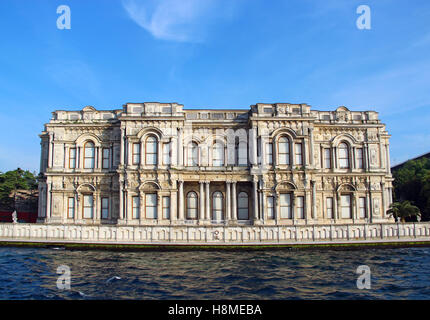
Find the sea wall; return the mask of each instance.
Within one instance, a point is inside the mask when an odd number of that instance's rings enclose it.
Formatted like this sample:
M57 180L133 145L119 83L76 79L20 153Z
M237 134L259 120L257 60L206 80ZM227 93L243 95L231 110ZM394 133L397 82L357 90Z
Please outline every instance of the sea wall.
M197 245L212 244L278 244L323 243L368 242L395 241L430 241L430 222L422 222L420 223L399 223L331 225L291 226L140 226L68 225L9 223L0 223L0 241L49 242L84 243L141 244L193 244Z

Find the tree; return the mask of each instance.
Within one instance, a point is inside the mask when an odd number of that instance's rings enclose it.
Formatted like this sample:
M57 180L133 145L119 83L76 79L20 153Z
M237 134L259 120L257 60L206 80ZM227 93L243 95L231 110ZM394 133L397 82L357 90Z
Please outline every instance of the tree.
M404 223L406 218L417 217L421 217L420 211L418 207L412 205L410 201L404 200L406 201L399 202L395 202L391 204L389 210L387 210L387 213L391 216L393 216L397 222L399 218L402 223Z
M394 189L394 195L395 201L409 200L410 201L419 208L422 215L423 221L430 220L430 159L425 158L415 160L411 160L405 163L402 167L397 170L393 171L394 183L393 181Z
M34 173L30 173L32 172L18 168L16 170L10 171L4 173L0 173L0 206L3 207L13 208L14 204L14 193L17 190L37 190L37 180Z

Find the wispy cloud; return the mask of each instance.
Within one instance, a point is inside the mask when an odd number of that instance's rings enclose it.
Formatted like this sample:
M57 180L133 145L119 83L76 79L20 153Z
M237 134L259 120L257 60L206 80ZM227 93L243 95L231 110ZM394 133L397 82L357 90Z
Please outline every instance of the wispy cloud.
M200 42L204 41L205 35L205 28L214 17L227 13L230 10L224 10L232 7L226 1L204 0L149 0L145 1L127 0L123 0L122 4L131 19L157 39L168 40L180 42Z

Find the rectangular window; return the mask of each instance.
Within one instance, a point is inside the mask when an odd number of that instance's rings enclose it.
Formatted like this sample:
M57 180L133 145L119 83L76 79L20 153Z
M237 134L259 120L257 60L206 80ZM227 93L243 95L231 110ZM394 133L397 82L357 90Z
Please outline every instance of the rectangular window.
M171 143L164 143L163 146L163 164L166 165L170 165L171 163Z
M141 154L141 147L140 143L133 143L132 148L132 163L135 164L140 164Z
M133 196L132 199L132 215L133 219L139 219L140 217L140 200L139 196Z
M68 200L68 218L74 218L75 208L75 198L73 197L69 197Z
M84 219L92 219L93 217L93 207L94 205L93 200L93 196L91 195L84 195L83 198L83 215Z
M273 144L271 143L267 143L266 146L266 164L271 165L273 164Z
M350 219L351 217L351 195L341 195L341 214L342 218L346 219Z
M364 167L363 148L362 150L362 148L358 148L357 150L356 148L357 156L357 168L359 169L363 169Z
M108 197L105 197L101 198L101 218L104 219L108 219L109 217L109 199Z
M326 200L326 206L327 218L332 219L333 219L333 198L331 197L327 197Z
M286 193L284 194L280 194L280 217L283 219L290 219L292 218L291 205L291 195L290 193Z
M366 198L364 197L360 197L359 200L359 218L366 218Z
M103 148L102 153L102 168L104 169L108 169L110 166L110 149L108 148Z
M302 143L296 143L295 146L295 165L302 165L303 163L302 147Z
M268 198L267 196L267 205L268 219L273 219L275 218L274 203L274 198L273 196L269 196Z
M76 168L76 148L72 148L70 149L69 150L69 168L73 168L72 169Z
M297 199L297 218L300 219L304 219L304 197L302 196L298 196Z
M324 168L330 169L331 167L331 149L329 148L324 148Z
M163 196L162 208L163 210L163 218L166 219L170 219L170 197L168 196Z
M147 219L156 219L157 217L157 194L145 194L145 214Z

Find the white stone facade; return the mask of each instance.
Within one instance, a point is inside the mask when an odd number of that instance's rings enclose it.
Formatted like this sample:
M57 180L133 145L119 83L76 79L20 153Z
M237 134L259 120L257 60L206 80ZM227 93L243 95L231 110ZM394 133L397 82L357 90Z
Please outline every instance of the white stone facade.
M194 226L229 227L341 225L394 222L385 213L392 200L392 179L389 162L389 135L374 111L357 112L341 106L334 111L315 111L305 104L289 104L285 103L252 105L249 110L184 110L182 105L175 103L127 103L122 110L101 111L89 106L80 111L55 111L41 135L41 176L39 186L39 221L51 224L76 225L166 226Z

